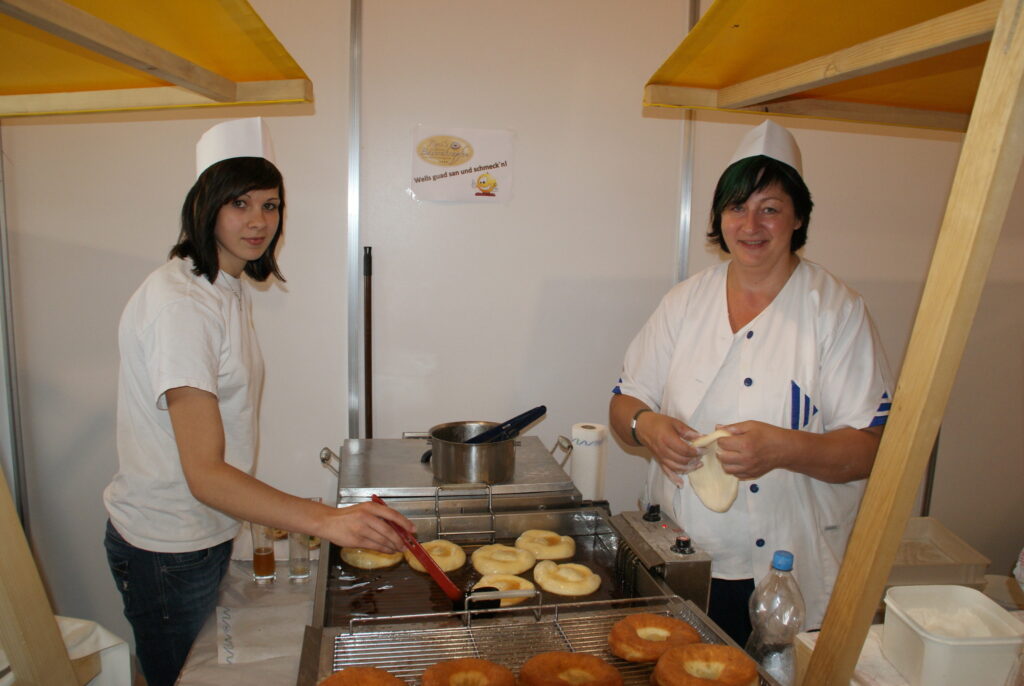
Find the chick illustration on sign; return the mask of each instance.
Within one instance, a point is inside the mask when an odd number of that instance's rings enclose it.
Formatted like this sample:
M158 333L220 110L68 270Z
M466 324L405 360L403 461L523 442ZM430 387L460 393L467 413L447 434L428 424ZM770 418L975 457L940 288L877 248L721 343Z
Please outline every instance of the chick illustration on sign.
M497 188L497 182L495 178L488 173L483 173L478 176L472 185L477 189L476 196L495 196L495 192Z

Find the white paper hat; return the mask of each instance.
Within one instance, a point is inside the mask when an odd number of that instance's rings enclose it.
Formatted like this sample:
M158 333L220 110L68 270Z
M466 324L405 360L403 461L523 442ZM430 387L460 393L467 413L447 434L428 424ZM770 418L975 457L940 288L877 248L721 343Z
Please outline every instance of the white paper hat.
M788 130L770 120L765 120L762 124L748 132L744 137L730 161L730 165L744 158L760 155L764 155L785 163L793 167L802 176L802 165L801 154L794 137Z
M274 163L273 148L268 129L262 117L256 117L222 122L208 129L201 137L196 146L196 173L197 177L210 166L222 160L238 157L262 157Z

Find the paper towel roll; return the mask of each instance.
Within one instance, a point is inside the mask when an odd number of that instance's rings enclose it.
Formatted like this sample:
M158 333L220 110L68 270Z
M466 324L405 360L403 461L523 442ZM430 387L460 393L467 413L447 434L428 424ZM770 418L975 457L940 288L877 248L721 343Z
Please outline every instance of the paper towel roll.
M594 423L577 423L572 426L572 439L573 449L570 461L570 476L585 500L600 500L604 498L604 482L607 430L606 426Z

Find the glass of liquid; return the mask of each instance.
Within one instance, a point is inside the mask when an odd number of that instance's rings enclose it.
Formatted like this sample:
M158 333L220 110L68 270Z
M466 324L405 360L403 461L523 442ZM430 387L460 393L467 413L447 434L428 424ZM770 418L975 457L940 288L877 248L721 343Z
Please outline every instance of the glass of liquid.
M309 535L295 532L289 532L289 580L293 583L302 583L308 581L310 577L310 542L311 538Z
M276 578L276 572L274 552L274 543L273 528L251 522L251 529L253 549L253 580L258 584L272 583Z

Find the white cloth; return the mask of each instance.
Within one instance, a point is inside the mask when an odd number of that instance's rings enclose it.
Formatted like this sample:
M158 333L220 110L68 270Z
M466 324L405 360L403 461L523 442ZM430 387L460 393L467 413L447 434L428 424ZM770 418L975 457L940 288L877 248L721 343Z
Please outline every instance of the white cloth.
M95 622L81 619L54 616L68 652L69 659L76 660L98 653L100 658L100 672L88 682L88 686L131 686L132 680L130 654L129 647L127 643ZM10 686L14 684L15 675L10 671L0 679L0 686ZM4 650L0 649L0 674L8 664Z
M712 432L715 424L754 419L784 428L822 433L845 427L862 428L885 423L891 398L892 380L882 348L862 299L820 266L802 259L781 292L765 310L734 335L729 324L726 297L727 263L714 266L673 287L628 348L617 392L637 397L656 410L680 419L702 433ZM738 551L730 523L742 518L743 512L719 514L705 508L690 488L674 489L653 460L642 502L658 502L712 558L712 576L732 579L749 558L753 578L758 579L768 572L774 550L785 549L795 553L795 574L808 608L805 628L820 626L864 488L864 481L833 485L785 470L775 470L751 482L743 482L734 509L745 510L746 542Z
M133 295L124 310L119 329L121 361L118 398L117 441L120 467L103 496L113 525L129 544L155 552L184 552L210 547L234 538L240 522L199 502L191 495L182 470L166 404L165 391L179 387L192 387L216 394L225 432L225 462L247 473L253 472L257 442L257 423L264 368L251 317L251 301L246 283L221 271L212 285L205 277L193 274L191 261L174 258L153 272Z

